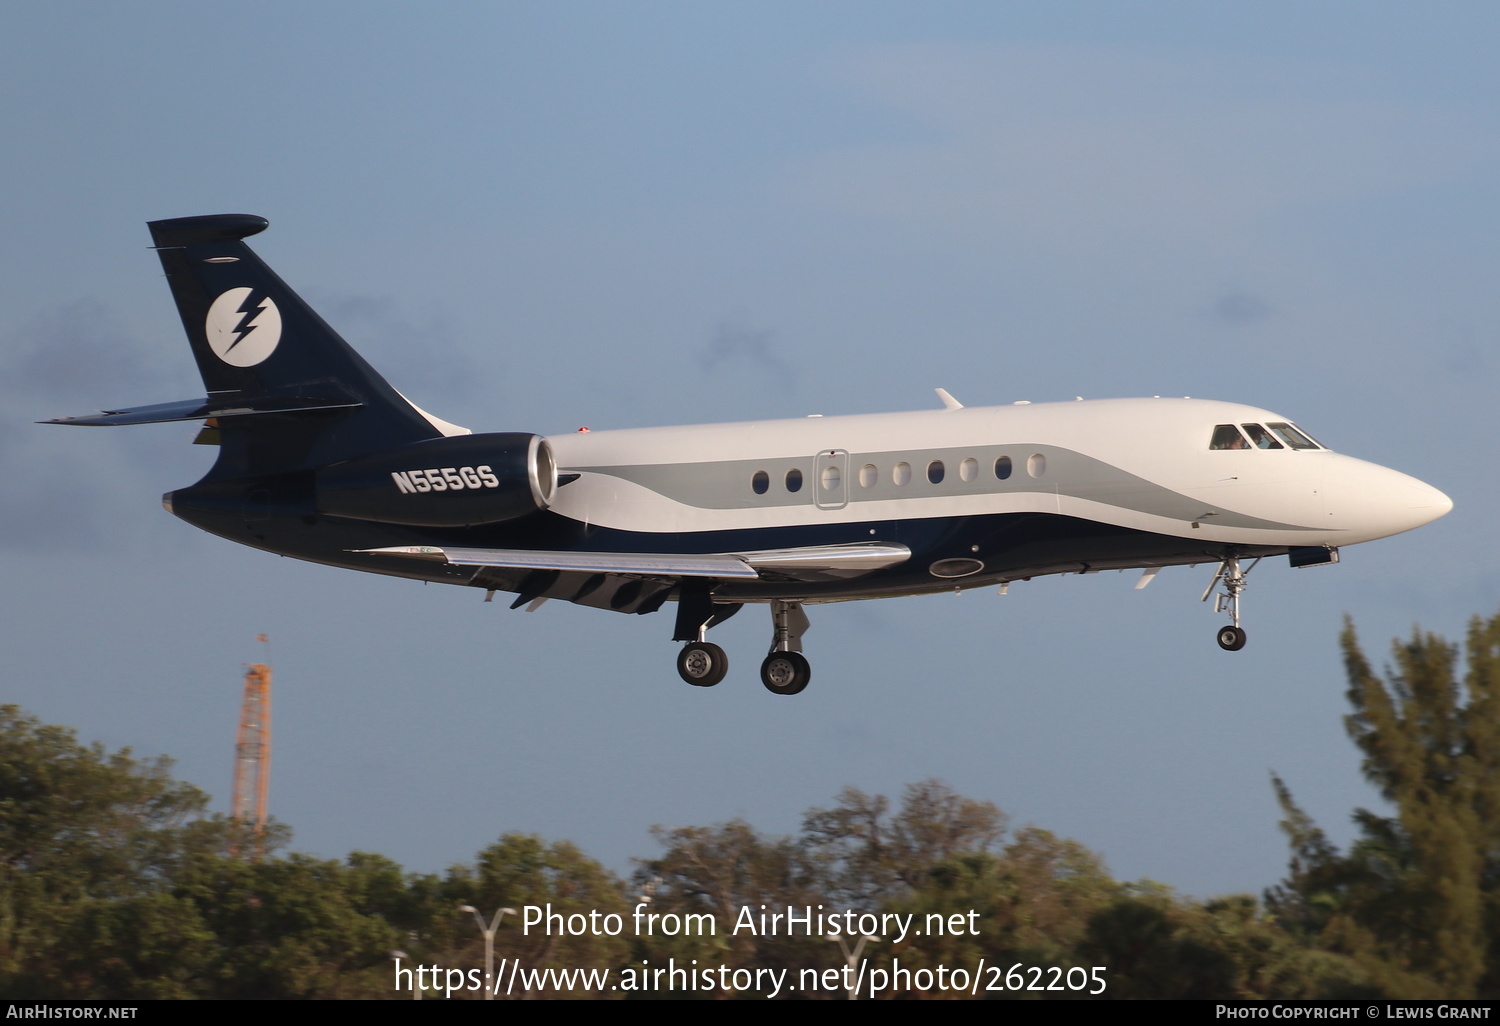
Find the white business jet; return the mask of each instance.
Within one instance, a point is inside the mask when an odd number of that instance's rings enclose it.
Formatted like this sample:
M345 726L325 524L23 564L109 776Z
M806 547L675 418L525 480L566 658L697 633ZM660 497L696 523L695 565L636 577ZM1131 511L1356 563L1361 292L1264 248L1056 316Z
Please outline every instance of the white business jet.
M729 661L706 633L750 602L768 605L774 630L760 679L775 694L797 694L811 679L802 646L807 604L995 586L1040 575L1142 569L1141 588L1164 566L1208 563L1218 567L1204 596L1229 618L1216 637L1226 651L1245 646L1240 607L1248 571L1265 556L1286 555L1294 568L1336 563L1341 547L1410 530L1446 514L1453 504L1445 494L1405 474L1327 450L1288 418L1256 407L1184 398L1113 399L968 408L938 388L942 408L918 412L574 433L544 438L531 433L473 433L420 410L389 385L241 241L268 226L263 218L233 214L155 221L149 225L207 391L206 397L53 421L88 426L204 420L200 441L219 445L219 458L201 482L165 495L167 509L204 530L265 550L341 567L516 595L512 609L554 599L628 613L651 613L674 601L678 672L687 683L707 688L723 680Z

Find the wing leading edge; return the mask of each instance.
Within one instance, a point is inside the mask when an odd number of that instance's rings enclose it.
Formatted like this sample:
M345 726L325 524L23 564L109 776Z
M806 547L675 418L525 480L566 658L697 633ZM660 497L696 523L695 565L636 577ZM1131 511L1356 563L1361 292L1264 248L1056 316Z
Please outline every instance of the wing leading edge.
M905 562L912 554L906 545L871 542L729 553L699 554L665 553L620 553L468 548L415 545L352 550L361 554L424 559L462 566L527 570L542 570L654 577L683 577L756 580L767 574L782 578L801 579L805 577L855 577Z

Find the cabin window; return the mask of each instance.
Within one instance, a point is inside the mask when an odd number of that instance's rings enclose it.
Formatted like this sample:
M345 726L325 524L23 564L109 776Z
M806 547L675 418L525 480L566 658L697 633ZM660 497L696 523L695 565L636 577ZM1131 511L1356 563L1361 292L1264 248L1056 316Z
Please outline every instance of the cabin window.
M837 492L841 484L841 475L840 468L835 464L829 464L822 469L820 477L821 486L824 492Z
M1012 459L1008 456L1002 456L996 459L994 470L998 480L1007 480L1012 474Z
M911 468L909 464L905 462L899 462L893 468L892 480L895 485L902 486L907 485L911 479Z
M1042 454L1032 454L1027 461L1027 471L1030 477L1034 478L1038 478L1042 477L1046 469L1046 457Z
M959 464L959 475L961 480L965 482L971 482L977 479L978 471L978 465L976 460L972 458L966 458Z
M794 468L787 471L785 478L786 490L793 493L797 492L801 489L803 482L803 475L800 469Z
M767 493L770 485L770 480L769 475L765 470L761 470L754 473L752 477L752 488L755 494L762 495Z
M1211 440L1210 450L1226 450L1249 449L1249 444L1236 426L1232 424L1222 424L1215 427Z
M858 480L861 487L866 488L871 488L876 484L878 477L878 469L872 464L866 464L860 468Z
M1250 423L1241 425L1253 444L1260 449L1283 449L1283 445L1275 439L1263 425Z
M1288 423L1268 423L1266 426L1293 449L1302 449L1307 450L1321 448L1317 443Z
M939 484L944 480L945 472L944 463L940 460L934 460L929 463L927 469L927 477L930 483L935 484Z

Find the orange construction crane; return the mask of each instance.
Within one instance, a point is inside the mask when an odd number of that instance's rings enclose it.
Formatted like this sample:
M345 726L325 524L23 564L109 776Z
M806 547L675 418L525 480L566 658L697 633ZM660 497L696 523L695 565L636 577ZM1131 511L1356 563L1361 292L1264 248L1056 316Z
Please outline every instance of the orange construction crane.
M245 674L242 705L237 732L231 814L236 823L231 843L231 854L240 855L241 841L248 826L250 835L249 856L257 860L263 853L264 830L266 822L271 743L271 668L263 664L251 664Z

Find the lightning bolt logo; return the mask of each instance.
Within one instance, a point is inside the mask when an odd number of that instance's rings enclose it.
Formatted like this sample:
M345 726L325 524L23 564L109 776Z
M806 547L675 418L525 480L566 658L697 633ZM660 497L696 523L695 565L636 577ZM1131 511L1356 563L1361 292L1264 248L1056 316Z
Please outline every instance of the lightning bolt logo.
M230 345L227 349L232 350L242 342L247 335L259 326L260 316L270 304L268 299L257 302L252 290L239 308L239 312L243 315L235 330L238 337Z
M249 287L238 287L224 292L213 301L207 314L205 327L208 344L218 358L227 364L238 367L252 367L262 362L274 352L281 338L282 326L279 308L270 297Z

